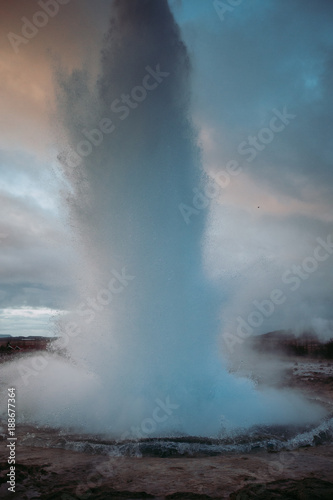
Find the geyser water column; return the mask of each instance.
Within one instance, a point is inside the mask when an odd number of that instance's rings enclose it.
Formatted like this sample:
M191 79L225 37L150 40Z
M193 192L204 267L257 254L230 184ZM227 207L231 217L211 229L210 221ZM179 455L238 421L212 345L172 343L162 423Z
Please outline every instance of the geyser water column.
M205 219L205 211L200 211L187 225L179 210L180 203L191 203L195 189L202 185L199 151L196 146L196 135L191 124L190 109L189 58L166 0L114 0L111 5L111 23L101 55L100 77L94 83L84 70L59 78L59 108L62 115L67 145L60 157L72 191L69 203L70 216L82 249L80 307L72 313L76 324L80 319L80 333L69 345L72 361L92 373L97 381L95 390L73 403L67 420L61 416L61 408L57 408L61 424L80 425L88 431L95 430L109 432L119 436L133 436L131 429L142 429L142 421L147 423L144 436L174 434L219 435L222 416L233 426L273 421L280 403L279 398L264 404L249 382L234 379L223 368L217 354L218 313L221 296L205 277L202 264L202 250ZM75 162L68 151L77 151L82 158ZM123 281L114 282L115 273L122 274ZM167 400L173 407L164 409ZM165 413L154 411L158 405Z
M179 210L179 204L192 201L193 189L201 186L200 156L189 114L189 83L190 61L166 0L122 0L113 2L110 28L102 54L100 79L89 93L85 73L77 73L62 83L62 105L67 110L65 124L69 133L71 149L85 153L90 149L82 140L91 140L92 150L78 167L73 170L71 161L63 161L75 192L70 204L71 215L86 251L86 262L82 278L85 283L81 312L88 320L91 301L110 282L113 270L129 275L128 284L121 293L113 295L111 304L104 308L99 301L92 321L85 326L86 334L71 348L74 357L77 344L84 345L86 358L105 385L106 396L110 401L105 416L109 414L111 428L118 412L128 424L137 422L150 415L156 399L168 397L180 407L168 424L187 414L186 420L197 420L201 405L206 412L207 401L212 401L216 347L214 339L217 332L217 300L203 274L201 252L204 216L200 215L188 226ZM109 127L102 140L96 130L101 123L108 123ZM181 430L191 432L200 430L185 427ZM219 427L219 419L215 413L215 428ZM82 192L82 178L88 187Z

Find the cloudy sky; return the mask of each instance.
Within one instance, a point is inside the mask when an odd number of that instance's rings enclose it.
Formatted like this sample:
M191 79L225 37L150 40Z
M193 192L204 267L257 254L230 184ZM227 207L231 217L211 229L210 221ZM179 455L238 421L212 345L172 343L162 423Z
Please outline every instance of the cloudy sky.
M208 0L169 0L170 5L191 57L191 117L197 131L204 169L212 178L219 179L219 193L206 205L207 223L203 241L203 261L210 279L214 280L224 289L224 301L221 305L221 328L223 332L236 332L240 317L248 323L249 315L259 308L253 304L269 299L273 290L279 289L285 299L258 327L253 327L254 334L281 328L301 329L312 327L327 337L333 335L332 272L333 257L330 253L329 235L333 234L332 221L333 154L331 136L333 116L333 102L330 95L333 81L333 3L329 0L248 0L215 2ZM52 14L40 15L42 0L0 0L0 97L1 101L0 144L0 276L0 306L1 334L42 335L52 334L52 317L69 307L75 283L76 246L70 244L73 234L63 199L68 187L60 172L57 158L62 130L57 118L55 74L61 66L67 73L84 66L93 76L99 73L99 50L106 29L111 0L72 0L46 3ZM224 176L231 161L238 165L237 175ZM193 193L189 192L189 198L183 202L198 211L193 204ZM187 223L196 224L197 215L194 211ZM319 237L324 243L316 254ZM43 26L33 28L31 21Z

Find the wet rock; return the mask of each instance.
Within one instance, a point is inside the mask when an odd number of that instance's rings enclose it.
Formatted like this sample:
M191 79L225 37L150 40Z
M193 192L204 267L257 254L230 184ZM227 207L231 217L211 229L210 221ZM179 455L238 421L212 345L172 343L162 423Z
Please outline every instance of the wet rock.
M305 478L301 480L293 480L289 479L279 480L263 484L258 484L246 486L229 495L230 500L314 500L332 500L333 496L333 483L315 478Z

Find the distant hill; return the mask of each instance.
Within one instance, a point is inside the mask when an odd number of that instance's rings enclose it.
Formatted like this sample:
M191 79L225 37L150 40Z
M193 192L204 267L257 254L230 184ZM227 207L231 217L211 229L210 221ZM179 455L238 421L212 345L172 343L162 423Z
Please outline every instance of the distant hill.
M333 338L326 342L321 342L316 334L312 332L306 331L299 335L297 335L290 330L279 330L249 338L253 348L260 352L281 352L292 355L321 357L333 359Z
M57 338L53 337L27 336L29 337L19 336L15 337L11 336L6 336L0 335L0 353L5 355L8 354L14 354L19 352L26 351L45 350L50 342L54 341Z

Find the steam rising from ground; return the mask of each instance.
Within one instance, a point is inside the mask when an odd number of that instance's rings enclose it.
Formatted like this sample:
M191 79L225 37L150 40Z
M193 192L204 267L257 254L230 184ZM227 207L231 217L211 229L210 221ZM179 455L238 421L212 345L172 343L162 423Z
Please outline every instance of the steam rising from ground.
M202 259L205 213L200 213L193 224L186 225L179 212L179 204L192 197L192 190L205 182L200 169L200 153L196 145L197 137L190 120L190 64L187 52L166 0L118 0L113 2L110 25L101 54L100 76L95 83L86 71L76 71L69 75L59 72L59 108L64 126L64 149L60 157L63 173L70 185L68 197L70 220L75 229L78 252L79 307L59 322L59 329L69 337L67 360L55 354L46 354L44 366L33 377L21 376L27 361L23 358L9 364L4 371L3 381L18 388L21 418L31 422L81 429L87 432L103 432L120 437L140 437L182 434L213 436L232 428L264 423L289 423L314 420L322 413L294 394L273 392L258 393L250 380L233 378L224 368L218 352L219 316L223 293L204 270Z

